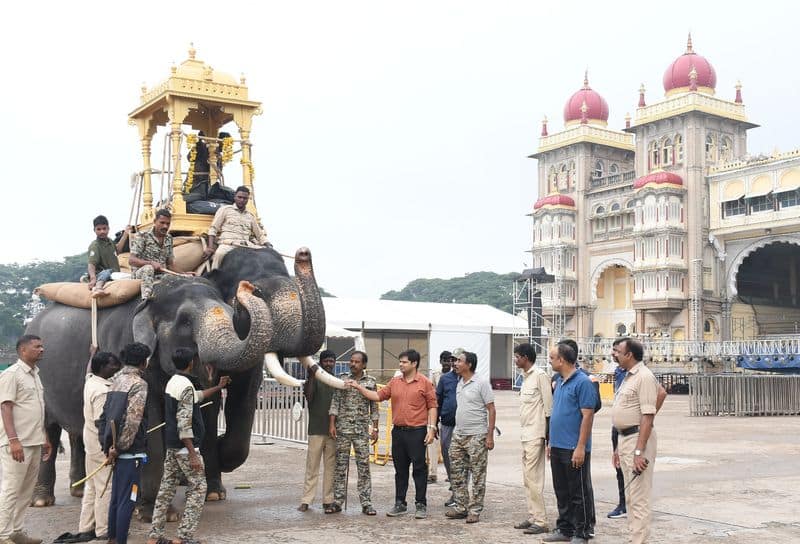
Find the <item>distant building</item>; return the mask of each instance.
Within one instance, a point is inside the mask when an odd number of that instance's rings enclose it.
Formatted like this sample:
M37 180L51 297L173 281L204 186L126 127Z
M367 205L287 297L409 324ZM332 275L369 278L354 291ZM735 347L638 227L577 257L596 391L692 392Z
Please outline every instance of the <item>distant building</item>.
M564 129L550 134L545 118L537 152L530 157L538 159L539 200L533 205L533 264L560 278L560 282L542 287L544 313L559 312L564 316L564 336L607 337L637 333L678 340L729 340L799 332L800 324L800 190L800 150L752 158L747 151L747 130L757 126L746 119L740 84L731 89L731 100L716 95L717 74L709 61L694 51L690 36L685 53L669 65L663 77L664 99L648 105L642 86L634 119L627 116L624 130L608 128L609 106L584 78L584 86L569 98L564 109Z

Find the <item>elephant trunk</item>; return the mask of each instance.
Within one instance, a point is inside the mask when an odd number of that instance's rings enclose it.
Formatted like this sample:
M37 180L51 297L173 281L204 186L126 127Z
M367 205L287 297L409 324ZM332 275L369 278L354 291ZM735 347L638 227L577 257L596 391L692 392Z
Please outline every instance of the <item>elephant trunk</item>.
M271 314L264 300L253 294L255 287L247 281L240 281L236 295L237 299L250 314L250 328L245 338L240 340L235 330L231 311L217 305L207 310L202 316L196 341L202 360L213 364L219 371L243 371L261 363L273 333L273 328Z
M320 349L325 339L325 314L316 280L314 274L310 250L306 246L297 250L295 257L295 280L300 296L302 311L302 335L301 344L297 352L300 356L314 354Z

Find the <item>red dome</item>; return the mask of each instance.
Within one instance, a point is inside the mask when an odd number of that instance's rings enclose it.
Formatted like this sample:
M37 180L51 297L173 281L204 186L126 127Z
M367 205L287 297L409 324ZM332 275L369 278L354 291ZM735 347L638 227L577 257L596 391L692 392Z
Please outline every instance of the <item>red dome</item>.
M658 171L659 172L654 172L639 178L634 182L633 189L636 190L640 189L650 184L661 185L674 185L683 186L683 179L678 175L672 172Z
M715 89L716 83L716 73L713 67L707 59L695 53L692 48L691 37L690 35L687 45L687 51L675 60L666 70L663 77L663 85L666 93L676 89L685 89L691 86L690 73L693 69L697 72L696 84L698 88L702 87Z
M584 80L584 86L570 97L564 108L564 120L565 124L570 124L576 122L580 122L583 118L582 106L586 105L586 116L587 121L599 121L606 125L609 115L609 110L608 105L604 98L598 93L589 87L587 75Z
M545 206L552 207L558 206L575 208L575 203L574 199L564 194L552 194L538 200L533 207L535 211Z

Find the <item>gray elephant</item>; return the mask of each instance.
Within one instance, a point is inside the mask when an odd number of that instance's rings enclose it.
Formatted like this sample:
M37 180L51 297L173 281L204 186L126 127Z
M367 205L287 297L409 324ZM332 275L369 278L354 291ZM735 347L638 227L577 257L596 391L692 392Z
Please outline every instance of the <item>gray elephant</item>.
M175 347L188 346L198 350L202 362L213 369L214 379L219 372L232 375L225 406L226 429L224 435L217 437L218 402L204 409L207 434L201 449L206 466L209 499L225 499L225 492L220 473L232 471L245 461L249 453L250 435L263 371L261 362L266 358L272 369L283 356L298 356L308 367L313 363L308 356L316 352L324 339L324 314L308 249L297 251L295 262L296 278L290 277L280 255L271 250L236 249L226 256L220 269L208 276L213 284L201 279L189 280L167 277L158 284L155 298L144 306L135 301L99 312L99 344L103 350L116 351L133 339L147 343L154 351L147 377L151 392L147 412L149 422L162 422L164 384L174 371L169 356ZM56 441L62 428L68 431L73 453L70 475L71 483L83 477L81 392L87 348L90 336L90 319L88 311L55 304L40 314L28 327L28 332L42 336L49 351L41 364L48 405L48 434ZM142 513L147 518L159 485L163 455L160 432L149 435L150 462L145 467L142 489ZM52 504L55 469L52 461L42 467L33 503L40 506ZM316 377L342 385L322 371ZM235 290L247 277L253 278L244 289ZM207 380L206 371L199 371L198 379Z

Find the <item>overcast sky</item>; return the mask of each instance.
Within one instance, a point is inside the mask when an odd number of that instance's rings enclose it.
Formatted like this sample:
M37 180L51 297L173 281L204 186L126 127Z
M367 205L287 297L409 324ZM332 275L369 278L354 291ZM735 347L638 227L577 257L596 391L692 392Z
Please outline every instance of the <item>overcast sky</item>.
M719 4L698 2L435 2L338 1L261 2L251 7L233 2L11 3L4 7L1 99L3 165L2 262L54 259L84 251L93 237L91 219L100 212L108 215L115 230L123 227L130 213L132 172L142 169L137 130L127 125L126 114L138 105L141 82L151 86L168 77L170 64L184 61L189 41L195 42L197 58L234 75L245 72L252 99L263 101L263 115L256 119L252 134L258 208L273 244L287 254L304 244L311 248L319 284L338 296L375 297L419 277L452 277L479 270L518 271L526 264L530 238L528 213L537 196L535 161L526 157L536 150L542 116L549 116L551 133L561 129L563 104L581 85L587 65L591 85L609 101L611 127L621 127L626 112L634 113L640 84L646 85L648 104L663 97L662 74L671 61L684 52L687 32L692 31L695 51L709 59L717 71L717 96L733 99L736 80L741 79L748 118L762 127L749 132L750 153L798 148L797 118L800 113L797 31L798 8L788 3ZM152 147L160 150L164 140L158 135Z

